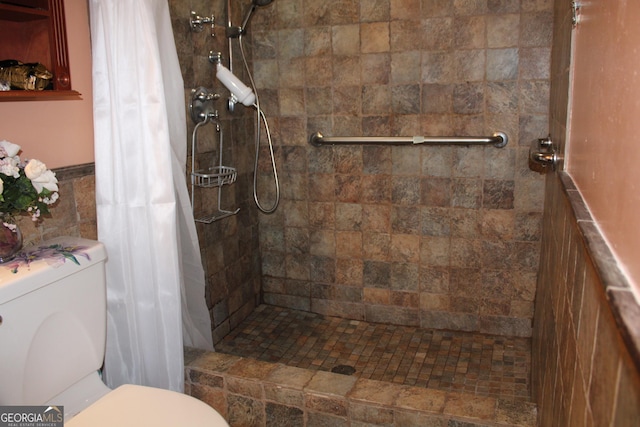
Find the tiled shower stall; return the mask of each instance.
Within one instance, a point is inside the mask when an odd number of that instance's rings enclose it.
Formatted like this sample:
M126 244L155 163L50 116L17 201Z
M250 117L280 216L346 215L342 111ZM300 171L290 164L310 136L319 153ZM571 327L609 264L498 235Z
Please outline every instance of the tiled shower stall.
M529 141L547 133L552 16L549 2L511 1L344 0L325 2L278 0L255 11L244 41L263 110L267 116L274 140L282 195L279 209L272 215L258 214L252 199L253 149L253 111L237 105L234 114L226 110L227 91L215 79L215 69L208 59L209 51L219 51L228 60L228 41L224 35L227 1L169 1L184 80L186 100L193 87L208 86L223 94L217 105L225 136L224 162L238 169L238 182L223 188L223 204L229 208L241 207L239 214L198 228L207 277L207 301L212 316L214 342L219 342L262 303L300 311L383 324L530 338L543 213L544 177L528 168ZM268 366L239 363L220 355L188 362L190 392L215 406L237 424L260 425L273 416L282 421L284 413L312 424L324 416L332 423L359 419L352 409L334 412L305 407L311 398L266 398L256 381L267 380ZM381 146L315 147L308 143L309 135L318 131L330 136L490 135L499 130L511 138L507 147L453 146L385 147ZM531 409L492 397L461 397L453 393L446 401L471 398L481 410L443 407L421 415L443 422L477 419L514 425L514 413L528 414L521 425L529 425ZM193 154L202 167L218 157L214 127L208 127ZM260 197L268 203L274 196L264 136L258 178ZM214 15L220 24L212 38L208 30L194 34L187 23L191 9L201 15ZM218 190L196 190L196 212L205 212L215 204ZM248 82L236 39L231 40L234 69L241 79ZM361 383L355 382L338 393L338 406L344 406ZM234 23L240 20L251 2L231 1ZM300 395L306 392L286 382L276 386ZM382 402L364 399L375 408Z
M224 94L217 107L224 120L228 151L225 156L239 170L239 182L223 190L229 204L242 207L238 216L198 227L208 276L208 301L214 322L214 336L217 341L252 310L261 297L268 304L367 321L530 337L543 205L543 176L528 169L528 141L547 133L552 9L547 1L450 1L384 0L315 2L299 0L278 0L254 13L246 43L263 108L273 131L282 190L280 209L273 215L259 215L252 205L251 182L253 151L252 112L240 106L233 115L226 112L225 91L214 79L214 68L206 58L210 50L227 52L223 26L216 30L216 37L191 32L187 20L192 9L203 15L213 13L224 23L226 2L180 1L170 1L186 92L199 85L212 87ZM503 130L511 139L507 147L315 147L308 145L308 136L317 130L327 135L484 135ZM267 200L272 189L267 161L260 163L260 190ZM199 160L215 158L214 132L199 145ZM245 79L236 41L232 39L235 67ZM239 16L249 4L232 2Z

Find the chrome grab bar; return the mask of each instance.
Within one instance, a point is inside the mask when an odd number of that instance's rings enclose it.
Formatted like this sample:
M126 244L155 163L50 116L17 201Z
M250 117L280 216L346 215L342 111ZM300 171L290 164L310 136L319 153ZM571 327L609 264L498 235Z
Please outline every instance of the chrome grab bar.
M502 132L497 132L488 137L434 137L424 136L402 137L324 137L319 131L310 136L309 143L314 146L335 145L377 145L381 144L388 145L486 145L493 145L498 148L506 146L508 142L508 136Z

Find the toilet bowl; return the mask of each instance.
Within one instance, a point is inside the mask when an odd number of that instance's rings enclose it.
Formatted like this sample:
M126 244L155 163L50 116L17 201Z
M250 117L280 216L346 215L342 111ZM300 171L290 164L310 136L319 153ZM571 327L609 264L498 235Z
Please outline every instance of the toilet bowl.
M193 427L229 427L221 415L204 403L187 395L156 388L132 385L123 385L110 392L65 423L65 427L138 427L143 426L166 427L186 426Z
M99 374L105 353L106 323L105 248L100 242L63 236L24 251L30 255L28 263L19 259L0 266L0 406L15 405L41 405L64 406L65 426L78 427L134 426L139 427L151 426L158 427L190 426L229 427L222 416L205 403L185 394L156 388L136 385L123 385L111 391L101 380Z

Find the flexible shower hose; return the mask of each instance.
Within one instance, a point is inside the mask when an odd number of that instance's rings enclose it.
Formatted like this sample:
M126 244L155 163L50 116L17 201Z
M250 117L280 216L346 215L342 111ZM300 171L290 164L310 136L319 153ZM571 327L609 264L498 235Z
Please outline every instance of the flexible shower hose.
M248 75L250 83L256 98L255 104L256 112L255 150L254 172L253 183L253 195L255 203L259 210L267 215L275 212L279 204L280 196L280 186L277 171L271 135L266 117L260 107L258 92L247 61L243 44L243 37L241 34L238 38L241 55L243 63ZM264 123L268 144L272 169L273 173L275 192L275 199L273 205L266 209L261 203L258 196L258 168L260 148L260 139L262 123Z

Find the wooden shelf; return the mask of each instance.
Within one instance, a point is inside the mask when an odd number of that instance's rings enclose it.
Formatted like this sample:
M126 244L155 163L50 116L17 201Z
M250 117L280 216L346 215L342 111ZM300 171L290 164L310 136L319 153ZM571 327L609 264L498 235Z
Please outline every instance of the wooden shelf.
M48 19L50 15L49 10L47 9L35 7L30 7L7 3L0 2L0 19L9 21L22 22L40 19Z
M0 102L19 101L51 100L64 99L70 100L75 99L81 99L81 94L74 90L49 90L37 91L15 90L10 91L0 91Z
M53 73L52 90L36 91L28 91L16 90L4 92L0 92L0 101L50 100L59 99L79 99L80 94L72 89L68 54L64 8L64 0L0 0L0 60L15 60L25 63L39 63Z

